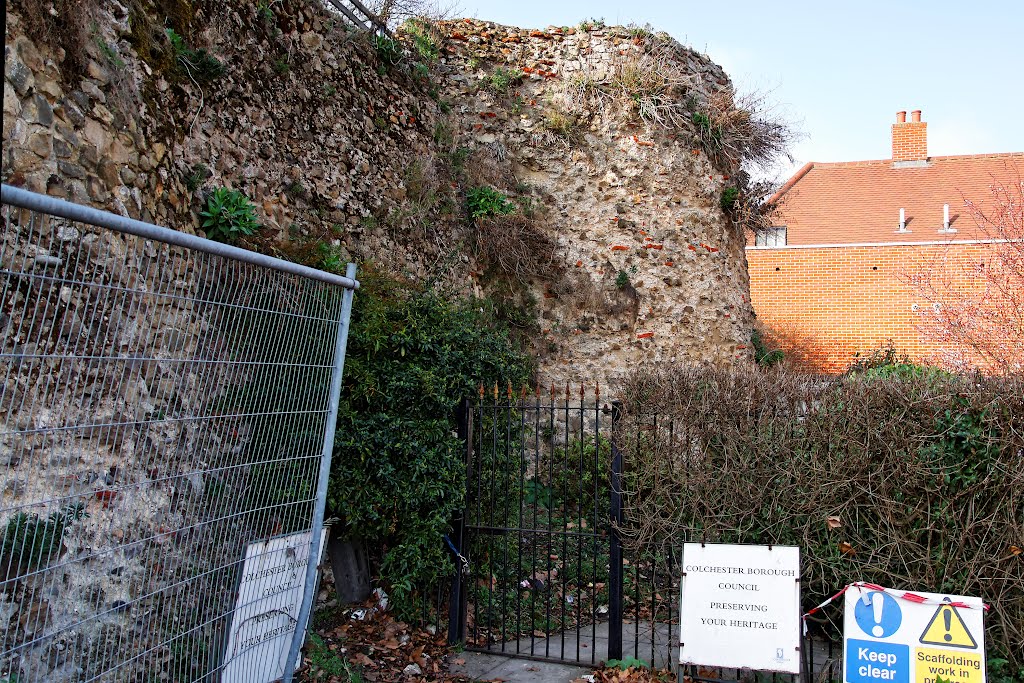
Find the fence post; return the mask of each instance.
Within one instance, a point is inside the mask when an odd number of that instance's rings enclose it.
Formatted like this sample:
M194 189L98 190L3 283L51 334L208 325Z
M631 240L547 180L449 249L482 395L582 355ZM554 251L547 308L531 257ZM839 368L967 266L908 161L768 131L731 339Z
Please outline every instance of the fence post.
M309 616L314 597L320 547L320 538L326 506L326 499L337 419L354 289L345 289L335 346L334 366L332 373L327 417L312 524L310 544L310 553L308 557L302 602L296 618L295 630L285 663L283 683L291 683L301 646L304 640ZM356 273L356 265L349 262L345 276L354 280Z
M621 541L617 527L623 520L622 497L622 477L623 467L622 454L617 445L617 430L622 411L622 402L617 400L612 402L612 419L610 492L610 516L612 527L609 536L610 541L609 556L609 614L608 659L622 659L623 651L623 607L622 603L623 581L623 559Z
M465 642L466 609L467 603L464 589L466 578L457 559L452 577L449 611L448 643L453 645ZM463 398L456 412L457 422L457 436L466 448L467 495L469 482L469 469L471 462L470 450L472 446L471 432L472 412L469 398ZM465 502L462 510L458 511L453 522L452 535L456 551L465 557L464 539Z

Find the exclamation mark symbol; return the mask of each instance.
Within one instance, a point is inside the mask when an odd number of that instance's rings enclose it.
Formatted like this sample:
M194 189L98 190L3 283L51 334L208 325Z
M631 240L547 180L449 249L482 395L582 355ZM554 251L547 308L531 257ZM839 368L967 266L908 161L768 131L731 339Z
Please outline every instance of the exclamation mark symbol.
M953 638L950 632L951 630L951 626L952 608L948 607L943 609L943 616L946 633L944 636L944 640L947 642L951 642Z
M873 617L876 624L872 629L874 637L881 637L884 633L884 629L881 625L884 600L884 594L880 592L874 592L872 596ZM948 631L949 621L947 617L947 629Z

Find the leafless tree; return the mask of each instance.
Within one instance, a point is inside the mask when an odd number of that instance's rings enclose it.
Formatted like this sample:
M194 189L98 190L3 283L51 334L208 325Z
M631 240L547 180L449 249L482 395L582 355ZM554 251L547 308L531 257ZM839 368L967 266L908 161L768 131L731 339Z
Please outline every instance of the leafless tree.
M1012 372L1024 370L1024 182L1019 166L1007 164L1007 173L991 183L991 196L984 201L965 198L966 210L977 226L985 248L983 258L968 261L959 256L960 245L950 245L939 255L904 278L920 297L932 304L921 327L926 335L951 347L943 360L949 364L961 366L981 365L995 372Z

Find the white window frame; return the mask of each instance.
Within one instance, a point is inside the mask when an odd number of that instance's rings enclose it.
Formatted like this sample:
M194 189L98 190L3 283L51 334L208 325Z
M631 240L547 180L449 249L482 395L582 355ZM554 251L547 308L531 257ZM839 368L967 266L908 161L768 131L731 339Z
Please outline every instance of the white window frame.
M755 246L762 247L782 247L787 246L787 226L774 226L768 229L762 231L758 231L755 236Z

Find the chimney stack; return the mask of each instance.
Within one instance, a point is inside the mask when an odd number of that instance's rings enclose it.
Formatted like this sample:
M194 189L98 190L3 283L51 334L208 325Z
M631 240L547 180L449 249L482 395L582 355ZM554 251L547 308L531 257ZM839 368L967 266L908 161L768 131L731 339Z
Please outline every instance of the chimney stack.
M906 111L897 112L897 121L892 127L892 162L905 162L926 161L928 157L927 150L927 123L921 121L921 110L913 110L911 114L911 121L906 122Z

